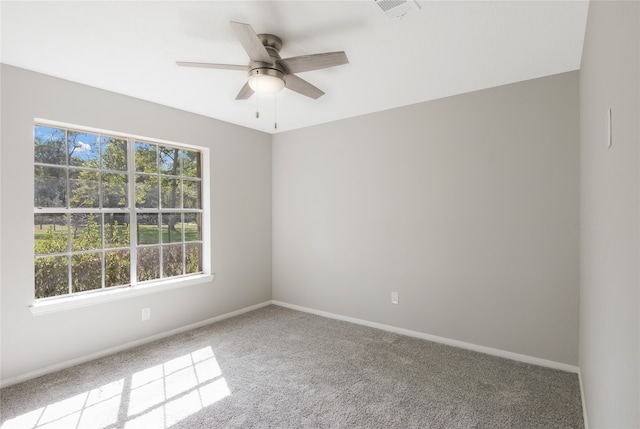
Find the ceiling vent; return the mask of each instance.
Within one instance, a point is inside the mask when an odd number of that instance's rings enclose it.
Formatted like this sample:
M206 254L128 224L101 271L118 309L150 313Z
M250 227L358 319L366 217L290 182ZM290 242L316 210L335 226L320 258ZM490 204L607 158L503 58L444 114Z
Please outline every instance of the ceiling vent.
M395 19L399 19L405 16L407 13L419 10L420 9L418 5L415 1L411 0L374 0L377 5L382 9L389 18Z

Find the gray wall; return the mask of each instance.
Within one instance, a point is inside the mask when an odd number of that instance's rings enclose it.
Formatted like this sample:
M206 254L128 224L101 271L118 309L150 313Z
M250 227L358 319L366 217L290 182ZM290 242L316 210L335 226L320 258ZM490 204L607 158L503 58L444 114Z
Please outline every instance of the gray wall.
M578 364L578 290L579 286L578 227L578 133L578 72L572 72L396 109L275 135L273 139L273 300L572 365ZM390 291L399 291L400 305L391 305Z
M580 75L581 155L581 249L580 365L590 428L640 428L640 333L639 329L640 297L640 200L640 124L640 2L607 2L591 1ZM613 145L608 149L606 112L611 107L613 120Z
M1 343L2 349L1 378L6 379L187 325L271 299L271 136L266 134L188 113L19 69L2 64L1 95L1 242ZM211 188L212 268L216 275L214 281L210 283L36 317L27 309L33 298L33 222L33 124L36 117L195 145L210 147ZM143 323L140 319L141 307L151 307L152 320Z

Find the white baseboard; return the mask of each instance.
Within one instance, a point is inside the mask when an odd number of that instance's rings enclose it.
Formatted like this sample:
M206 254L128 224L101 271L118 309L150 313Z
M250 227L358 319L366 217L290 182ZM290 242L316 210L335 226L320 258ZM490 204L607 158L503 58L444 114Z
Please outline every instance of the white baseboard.
M168 337L177 334L208 325L212 323L236 316L270 305L272 301L266 301L261 303L234 311L185 326L130 342L100 351L52 365L20 375L0 380L0 388L23 382L38 377L84 363L122 351Z
M344 321L375 328L400 334L423 339L448 345L522 362L579 374L579 368L576 366L530 356L497 349L437 336L369 321L345 316L273 300L272 303L276 305L321 316Z
M585 400L584 387L581 372L579 369L578 374L579 382L582 405L583 415L584 429L588 429L588 422L586 404Z
M274 300L270 300L251 306L158 334L69 360L20 375L0 380L0 388L9 386L106 356L180 333L252 311L272 304L325 317L357 324L422 339L518 361L565 371L576 373L580 376L579 368L575 366L483 346L396 327L304 307ZM585 429L587 429L587 422L582 381L580 377L580 384L585 424Z

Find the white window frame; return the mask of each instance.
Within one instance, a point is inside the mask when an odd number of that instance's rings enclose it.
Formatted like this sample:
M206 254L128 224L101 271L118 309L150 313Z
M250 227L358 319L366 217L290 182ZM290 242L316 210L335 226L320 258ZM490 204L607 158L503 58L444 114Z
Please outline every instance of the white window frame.
M124 299L185 287L210 283L216 275L211 270L210 196L210 159L209 148L119 132L38 118L34 118L33 126L39 125L55 127L90 133L103 134L128 140L129 165L127 173L129 177L129 208L121 210L130 214L130 218L135 218L138 212L149 212L149 209L137 209L135 205L133 189L135 185L135 166L133 161L134 141L146 142L161 145L197 150L201 155L201 202L202 206L201 219L202 249L202 273L153 280L137 283L135 276L135 264L131 266L131 284L126 286L100 289L81 293L34 299L29 308L34 316L40 315ZM130 235L130 243L129 247L135 256L137 238L134 230ZM44 213L34 207L34 214Z

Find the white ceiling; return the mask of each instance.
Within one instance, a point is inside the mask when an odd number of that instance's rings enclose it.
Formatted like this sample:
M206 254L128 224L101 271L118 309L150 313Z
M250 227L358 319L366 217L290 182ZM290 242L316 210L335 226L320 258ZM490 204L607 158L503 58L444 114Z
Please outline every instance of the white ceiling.
M62 2L1 1L1 62L215 118L270 133L284 131L505 84L579 69L588 9L588 1L419 1L420 10L399 20L389 19L373 0L355 1L80 1ZM348 65L301 73L301 77L325 91L326 95L315 101L286 89L277 95L277 115L278 129L274 131L274 96L260 97L260 119L255 119L256 96L240 102L234 99L247 76L241 71L176 67L175 60L248 64L248 58L231 31L229 20L250 23L257 33L273 33L283 40L282 58L344 49L350 61Z

